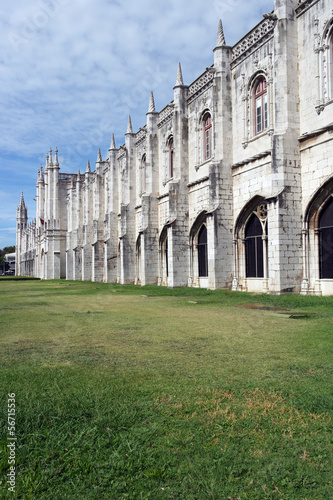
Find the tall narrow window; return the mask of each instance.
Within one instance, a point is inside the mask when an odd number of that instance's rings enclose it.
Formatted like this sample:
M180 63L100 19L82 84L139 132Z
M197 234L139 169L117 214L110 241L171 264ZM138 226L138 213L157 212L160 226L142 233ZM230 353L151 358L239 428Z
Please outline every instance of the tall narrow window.
M208 275L208 265L207 242L207 229L205 225L202 225L198 235L198 265L199 277L207 277Z
M211 156L212 154L211 150L212 134L212 122L210 113L206 112L203 118L204 138L204 160L208 160Z
M262 225L260 221L254 213L250 218L245 231L245 242L246 264L246 276L249 278L259 278L264 277L263 252L263 238L262 240L263 230Z
M169 142L169 172L170 178L173 178L174 174L174 148L173 137L170 137Z
M256 134L263 132L268 126L268 110L267 91L267 87L266 80L262 77L256 85L254 94L255 100L255 126Z
M140 234L137 240L137 283L140 284L141 282L142 277L141 274L141 236Z
M164 244L164 257L165 265L166 277L168 277L168 238L166 238Z
M167 285L168 281L167 281L169 274L168 252L168 242L167 227L164 227L164 228L161 234L160 241L160 245L161 267L160 269L161 273L161 282L166 285Z
M329 53L330 61L330 98L333 99L333 29L332 32L330 36L329 50L330 54Z
M146 155L145 153L142 157L141 164L141 174L142 176L141 193L145 193L146 191Z
M319 222L319 226L320 268L320 279L333 279L333 199L331 198L324 208L320 216Z

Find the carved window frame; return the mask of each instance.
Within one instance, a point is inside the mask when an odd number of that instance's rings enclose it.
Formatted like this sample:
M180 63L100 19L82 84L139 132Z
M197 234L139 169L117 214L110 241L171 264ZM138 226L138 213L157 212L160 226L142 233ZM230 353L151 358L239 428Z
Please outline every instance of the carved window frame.
M269 72L265 69L260 69L253 74L246 83L245 74L242 75L243 80L242 87L243 115L243 138L242 143L244 150L250 142L266 134L273 135L273 98L272 91L273 85L272 70L273 66L272 61L272 55L269 53ZM258 85L264 79L266 83L266 88L260 97L266 96L266 112L267 118L265 119L265 113L262 114L266 122L267 126L259 132L257 132L256 103L256 90Z
M141 166L141 183L140 196L142 196L145 192L146 194L146 177L147 173L146 166L146 154L145 152L142 154L140 168Z
M202 116L203 138L203 161L208 161L212 156L212 118L211 114L207 109Z
M267 85L267 81L265 77L261 77L256 80L253 90L254 114L254 134L258 135L264 132L268 127L268 100Z
M319 19L315 20L316 31L315 36L315 51L317 58L317 69L315 77L316 77L318 83L317 92L317 100L315 108L318 115L324 110L326 106L333 103L333 17L325 23L322 33L319 32Z
M246 222L244 229L245 255L245 272L246 278L257 278L262 279L267 278L267 265L265 265L265 260L267 260L267 238L268 234L267 215L267 204L260 204L251 214ZM248 228L252 221L257 221L259 227L261 227L260 234L254 235L247 235ZM255 267L255 275L250 272L250 260ZM250 244L251 241L253 244L251 248Z

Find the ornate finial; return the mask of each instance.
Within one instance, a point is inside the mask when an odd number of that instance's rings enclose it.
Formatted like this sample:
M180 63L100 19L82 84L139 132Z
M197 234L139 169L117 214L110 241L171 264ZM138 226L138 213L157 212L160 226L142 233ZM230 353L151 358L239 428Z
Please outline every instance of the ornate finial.
M81 176L80 172L80 168L78 171L78 180L80 180L80 174Z
M52 150L50 147L49 154L49 166L53 166L52 154Z
M115 142L114 133L112 133L112 136L110 148L111 150L115 150L116 148Z
M49 156L50 155L46 154L46 164L45 169L47 169L49 165Z
M86 172L91 172L90 165L90 163L89 158L87 164Z
M38 182L43 182L43 167L41 163L40 169L38 171Z
M216 46L218 47L226 45L226 43L223 28L221 18L219 22L218 33L217 42Z
M97 162L102 162L102 158L100 149L99 147L98 153Z
M176 86L184 85L183 80L182 71L180 61L178 64L178 68L176 82Z
M59 166L58 157L58 150L56 146L55 151L54 166L58 166L57 167Z
M22 189L21 194L19 206L21 208L25 208L25 204L23 195L23 191Z
M153 112L155 112L155 104L154 100L153 91L151 91L149 104L148 113Z
M127 133L126 131L127 135L129 133L133 133L131 119L130 114L128 118Z

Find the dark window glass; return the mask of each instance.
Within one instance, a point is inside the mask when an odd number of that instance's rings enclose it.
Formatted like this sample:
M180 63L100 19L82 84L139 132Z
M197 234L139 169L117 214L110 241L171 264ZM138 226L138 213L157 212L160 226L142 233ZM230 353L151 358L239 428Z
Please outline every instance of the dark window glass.
M208 275L208 266L207 243L207 230L205 225L203 225L200 230L199 232L198 239L198 261L199 273L199 277L207 277Z
M326 205L320 216L319 222L320 238L320 279L333 279L333 199L331 199Z
M167 278L168 276L168 240L166 237L165 244L165 249L164 247L165 257L166 273Z
M174 149L173 140L172 136L169 140L169 150L170 154L169 167L170 178L172 178L174 174Z
M204 116L203 120L204 128L204 155L205 155L204 159L206 160L210 158L211 156L211 142L212 126L211 115L207 112Z
M257 84L255 88L255 115L256 119L255 128L257 134L262 132L267 128L268 124L268 118L267 95L267 87L266 80L262 78Z
M253 214L250 219L246 227L245 236L246 265L246 276L250 278L252 277L259 278L264 276L263 253L262 226L257 216Z

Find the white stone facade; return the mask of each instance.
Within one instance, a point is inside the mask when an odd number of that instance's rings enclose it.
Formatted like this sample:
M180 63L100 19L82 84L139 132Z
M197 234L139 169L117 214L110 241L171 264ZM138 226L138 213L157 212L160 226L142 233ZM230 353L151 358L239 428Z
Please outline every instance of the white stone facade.
M103 160L99 151L94 172L88 164L85 173L60 174L57 152L48 154L45 169L38 173L36 220L28 226L26 209L22 195L17 214L17 274L37 276L46 279L59 278L141 284L158 284L171 287L190 286L276 293L333 294L333 11L329 0L275 0L275 10L232 47L226 44L221 22L214 54L214 63L190 85L184 85L180 64L178 69L173 101L158 113L155 109L154 98L151 93L145 125L134 134L129 117L124 146L116 147L113 135L107 160Z

